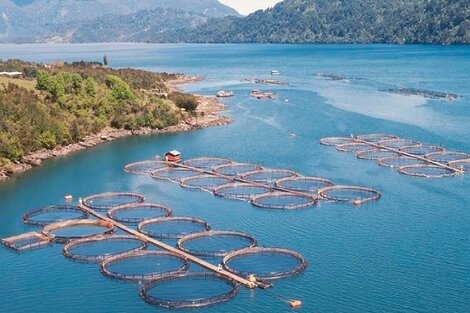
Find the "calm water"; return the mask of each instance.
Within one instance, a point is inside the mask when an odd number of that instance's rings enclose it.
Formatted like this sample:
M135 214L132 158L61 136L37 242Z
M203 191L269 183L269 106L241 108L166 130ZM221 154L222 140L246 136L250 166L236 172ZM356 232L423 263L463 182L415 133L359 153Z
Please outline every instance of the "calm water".
M144 193L149 200L163 203L173 208L176 215L206 218L214 229L232 229L252 233L261 245L291 248L301 253L311 262L308 270L299 277L276 282L275 292L289 298L303 300L302 312L470 312L470 175L434 180L421 179L400 175L393 171L319 145L321 137L377 132L390 133L457 150L470 151L470 92L468 87L470 68L470 47L410 46L373 46L206 45L167 45L117 44L113 45L0 46L0 58L20 58L43 62L57 60L100 60L106 53L112 66L141 68L207 76L207 81L185 86L186 91L210 94L222 89L235 91L236 96L227 100L227 114L235 120L232 125L179 134L122 139L64 158L48 161L42 166L0 186L0 238L32 230L21 223L21 216L28 210L43 206L61 203L65 194L81 196L108 191L132 191ZM378 188L384 196L379 202L356 207L350 205L322 203L319 207L293 212L273 212L254 208L246 203L215 198L208 193L187 191L171 183L156 182L147 177L126 175L121 169L127 163L151 158L174 148L182 151L185 157L216 156L273 167L288 168L307 175L322 176L342 184L356 184ZM154 308L139 299L136 285L113 282L101 276L96 265L72 263L60 254L61 245L18 255L0 248L0 312L155 312ZM242 290L238 297L222 305L201 309L205 312L287 312L289 308L274 297L272 292ZM460 94L464 98L454 102L438 101L381 93L378 89L401 85ZM288 86L273 87L255 86L243 80L247 78L267 78L272 69L278 70ZM253 88L274 90L279 96L279 101L263 102L247 97ZM318 79L314 74L320 71L341 74L352 78L349 84Z

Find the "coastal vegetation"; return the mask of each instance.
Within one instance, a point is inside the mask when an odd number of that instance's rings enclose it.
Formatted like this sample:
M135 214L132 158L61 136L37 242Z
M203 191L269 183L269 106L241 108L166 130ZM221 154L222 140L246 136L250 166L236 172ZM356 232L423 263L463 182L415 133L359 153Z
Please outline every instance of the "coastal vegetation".
M41 149L52 149L59 145L66 145L77 142L91 134L95 134L108 127L130 130L136 130L144 128L159 129L178 124L180 120L196 109L198 102L196 96L173 92L167 86L165 81L177 79L178 75L163 73L156 73L133 69L112 69L97 63L80 62L70 63L59 62L48 66L16 60L0 62L0 71L18 71L24 73L21 79L1 77L0 82L0 168L20 160L27 153Z

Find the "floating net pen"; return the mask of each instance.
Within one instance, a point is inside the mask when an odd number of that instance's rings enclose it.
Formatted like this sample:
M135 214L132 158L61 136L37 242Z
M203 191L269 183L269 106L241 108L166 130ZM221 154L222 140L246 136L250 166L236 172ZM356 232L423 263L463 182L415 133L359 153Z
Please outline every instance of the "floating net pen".
M123 223L133 224L137 224L147 220L162 217L168 217L172 215L172 209L162 204L154 203L145 203L138 203L126 204L121 206L115 207L108 211L107 216L117 221Z
M186 178L181 180L180 185L185 188L196 190L202 190L206 191L213 192L215 188L228 184L233 182L233 180L229 178L220 177L212 175L204 174L205 175L200 175Z
M251 200L251 204L257 207L262 208L270 209L287 210L292 210L303 209L311 207L317 205L317 197L299 193L275 192L270 192L255 197Z
M335 146L344 144L353 143L354 142L354 138L344 137L330 137L328 138L323 138L320 140L320 144L327 146Z
M288 170L276 169L263 169L245 173L240 178L258 183L268 184L269 185L273 185L277 180L285 178L301 176L299 174L293 171Z
M355 152L370 150L372 146L368 144L363 143L359 143L353 142L355 143L352 143L337 145L336 148L338 151L345 152L352 152L357 153Z
M276 186L282 188L296 191L300 192L311 193L317 193L318 189L323 188L328 186L332 186L335 184L330 180L326 179L317 177L307 177L301 176L299 177L292 177L281 179L276 182Z
M217 166L219 166L232 163L232 161L227 159L219 158L196 158L194 159L190 159L183 162L184 165L197 168L204 169L211 169Z
M431 178L437 178L448 177L456 175L457 173L456 171L451 169L433 165L425 164L419 165L402 166L398 170L400 173L412 176Z
M40 233L34 232L23 234L2 239L0 241L2 245L17 252L23 252L43 247L50 244L52 237Z
M118 206L126 204L135 203L140 203L144 202L145 198L142 194L137 193L123 192L109 192L90 196L83 199L83 204L88 207L95 210L100 211L107 211L112 208Z
M230 163L232 164L227 164L215 167L213 168L214 172L224 175L231 176L240 176L244 174L245 173L263 169L263 167L254 164L236 163Z
M390 157L398 156L398 154L394 152L388 150L380 149L372 149L370 150L360 151L356 153L356 157L360 159L369 160L375 160L383 158Z
M378 144L381 146L394 149L398 149L409 146L415 146L420 145L422 144L418 141L413 140L409 139L392 139L390 140L380 141Z
M400 151L402 151L410 154L419 156L423 156L430 153L441 152L445 149L439 146L422 145L418 145L416 146L407 146L400 148Z
M403 166L414 165L423 164L427 164L427 162L420 159L415 158L406 156L395 156L393 157L389 157L378 159L377 162L380 166L395 168L398 168Z
M167 166L166 164L160 161L154 160L150 160L148 161L142 161L129 164L124 167L124 171L128 173L135 174L147 175L154 171L158 169L166 168Z
M254 197L271 191L270 188L248 183L235 183L233 184L229 184L218 187L214 189L214 194L217 196L229 199L242 200L249 201Z
M354 204L359 204L370 201L377 200L381 197L381 194L377 191L373 189L364 187L352 186L332 186L323 188L318 191L319 196L326 200L342 202L351 202Z
M114 225L111 223L99 220L83 219L85 220L72 220L54 223L49 225L45 226L43 230L43 234L52 238L53 238L54 242L65 243L71 240L80 239L84 238L91 237L102 234L102 235L111 234L114 230Z
M192 217L165 217L163 218L158 218L144 221L138 225L138 229L140 232L153 238L162 239L180 239L187 235L206 231L210 230L210 225L204 220Z
M399 137L393 135L385 134L367 134L363 135L358 135L356 138L356 139L369 142L376 143L387 140L390 140L399 139Z
M88 217L86 213L79 208L75 206L61 205L51 206L27 212L23 217L24 224L34 225L43 227L49 224L67 220L85 219Z
M185 168L173 167L166 167L168 168L164 168L156 170L151 173L151 177L158 180L165 180L172 181L176 183L180 183L181 180L185 178L193 176L197 176L201 174L201 172L194 170Z
M425 157L426 158L430 160L444 164L448 164L450 162L463 160L468 159L470 158L470 154L468 154L463 152L443 151L442 152L438 152L426 154Z

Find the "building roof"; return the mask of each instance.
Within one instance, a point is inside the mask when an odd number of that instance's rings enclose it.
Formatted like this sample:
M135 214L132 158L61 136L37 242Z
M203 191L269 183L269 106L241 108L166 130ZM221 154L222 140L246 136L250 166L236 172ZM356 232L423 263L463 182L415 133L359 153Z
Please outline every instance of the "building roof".
M165 154L169 154L175 156L180 156L181 154L180 152L176 150L173 150L168 152Z

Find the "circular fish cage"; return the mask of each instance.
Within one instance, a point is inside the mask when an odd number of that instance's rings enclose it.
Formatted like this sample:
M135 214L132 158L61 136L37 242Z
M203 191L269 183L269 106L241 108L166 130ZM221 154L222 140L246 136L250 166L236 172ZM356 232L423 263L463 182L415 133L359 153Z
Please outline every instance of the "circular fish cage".
M378 142L379 145L390 148L394 149L398 149L409 146L416 146L421 145L421 143L417 141L409 139L392 139L390 140L386 140Z
M129 164L124 167L124 171L128 173L134 174L138 174L147 175L154 171L160 169L165 168L168 166L166 164L160 161L156 160L151 160L147 161L142 161Z
M160 169L156 170L151 173L151 177L158 180L163 180L172 181L178 183L183 179L189 177L201 175L201 172L194 170L184 168L174 167L167 167Z
M48 225L44 227L42 233L52 238L56 242L61 243L65 243L71 240L82 239L92 237L98 235L102 235L111 234L114 230L114 225L111 223L98 220L85 219L81 220L71 220L54 223Z
M359 140L376 143L387 140L399 139L399 137L393 135L383 134L367 134L363 135L360 135L356 137Z
M292 177L281 179L276 182L276 187L292 190L300 192L311 193L317 193L318 189L323 188L329 186L333 186L334 184L333 182L327 179L316 177L307 177L302 176L298 177Z
M178 249L179 249L193 255L207 257L223 257L235 251L246 248L257 246L256 238L251 235L243 232L231 231L208 231L205 232L189 235L180 239L177 244Z
M142 194L137 193L123 192L109 192L90 196L83 199L83 204L89 208L99 211L107 211L112 208L118 206L126 204L135 203L140 203L144 202L145 198Z
M63 251L63 255L67 258L83 262L100 262L110 257L126 253L134 252L146 249L147 247L147 243L133 236L118 235L106 236L100 235L93 237L71 241L64 246Z
M364 187L354 186L332 186L330 187L326 187L319 190L318 193L321 198L332 201L345 202L351 202L358 205L365 202L377 200L381 197L381 194L377 191L373 189Z
M233 180L229 178L215 176L213 175L203 174L205 175L200 175L186 178L181 180L180 185L185 188L197 190L203 190L211 192L217 187L228 184L233 182Z
M219 197L228 198L226 199L244 200L249 201L254 197L271 191L271 189L269 188L253 184L243 183L232 183L234 184L229 184L218 187L214 189L214 194Z
M151 281L145 282L139 286L139 294L147 303L161 307L174 309L179 308L197 308L220 303L230 300L238 294L239 290L239 285L216 274L204 272L196 272L183 274L168 276Z
M335 146L344 144L353 143L354 142L354 138L342 137L329 137L327 138L323 138L320 140L320 144L327 146Z
M245 173L263 169L263 167L259 166L260 165L241 163L229 163L231 164L220 165L222 166L217 166L213 168L213 171L220 174L230 176L240 176L244 174Z
M194 159L190 159L183 162L184 165L197 168L204 169L211 169L217 166L219 166L232 163L232 161L227 159L219 158L196 158Z
M295 210L308 208L313 206L317 204L318 200L316 196L311 196L304 194L300 193L280 192L270 192L260 195L256 196L251 200L251 204L256 207L268 209L289 210Z
M361 151L365 151L369 150L373 148L373 146L363 143L359 143L353 142L355 143L352 143L337 145L336 148L338 151L345 152L351 152L355 153Z
M83 211L79 208L75 206L61 205L56 206L51 206L27 212L23 217L23 222L26 224L39 226L43 227L50 224L67 220L87 219L88 215Z
M418 146L407 146L400 148L400 151L402 151L410 154L419 156L423 156L427 154L444 151L444 148L443 148L439 146L421 145L416 145Z
M308 267L308 263L302 255L294 251L284 249L276 248L254 247L236 251L226 256L222 262L223 267L228 271L234 274L246 277L250 277L252 274L256 278L260 279L271 280L296 276L302 272Z
M176 254L165 251L139 251L115 256L105 259L100 266L100 270L102 274L113 279L136 282L140 281L151 280L173 275L176 275L184 273L188 270L189 266L188 260Z
M423 160L411 157L405 156L395 156L393 157L389 157L378 159L377 162L380 166L395 168L405 166L423 164L427 164L427 162Z
M417 165L403 166L398 169L400 173L412 176L431 178L435 178L448 177L456 175L457 171L439 166L426 164L421 164Z
M437 152L424 155L426 156L424 157L435 162L446 164L453 161L458 161L468 159L470 158L470 154L465 153L463 152L444 151L440 152Z
M453 161L449 162L449 165L459 170L461 170L466 171L464 172L470 171L470 159L467 159L463 160Z
M293 171L280 169L264 169L245 173L240 178L258 183L274 185L277 180L287 178L300 176L299 174Z
M140 232L153 238L162 239L180 239L188 235L203 232L210 230L210 225L204 220L192 217L165 217L163 218L158 218L144 221L138 225L138 229Z
M382 149L372 149L370 150L360 151L356 153L356 157L360 159L369 160L375 160L383 158L390 157L398 156L398 154L394 152L388 150Z
M138 224L146 220L151 219L162 217L168 217L172 215L172 209L164 205L155 203L131 203L115 207L108 211L108 217L118 222L132 224Z

